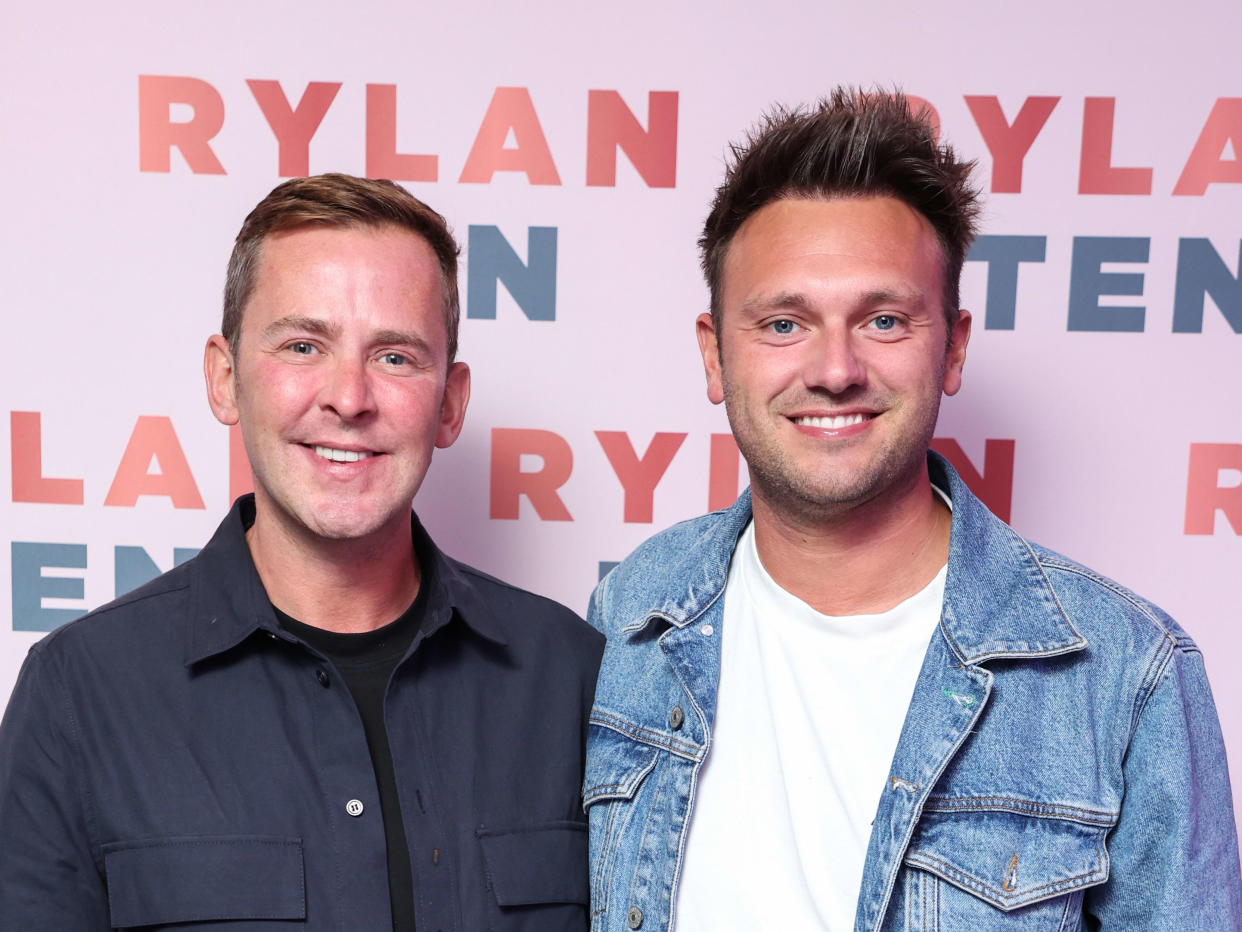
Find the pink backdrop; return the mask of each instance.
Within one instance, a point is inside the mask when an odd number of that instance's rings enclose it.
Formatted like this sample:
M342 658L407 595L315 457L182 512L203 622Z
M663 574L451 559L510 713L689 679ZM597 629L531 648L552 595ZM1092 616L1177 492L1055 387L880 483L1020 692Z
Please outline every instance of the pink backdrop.
M962 393L944 406L938 436L975 470L987 499L1026 535L1084 561L1162 604L1202 645L1232 758L1242 757L1242 454L1242 285L1242 91L1236 58L1242 6L1198 0L1095 10L1061 0L1021 10L952 2L897 18L892 7L834 3L630 4L604 10L573 4L353 4L349 12L319 1L238 5L142 0L127 4L15 4L0 38L6 184L3 262L8 365L2 370L9 496L0 506L9 552L0 573L0 702L39 630L110 599L121 586L203 544L230 501L229 439L207 412L199 369L203 339L217 327L225 261L241 217L284 175L335 170L396 176L449 217L467 250L461 357L474 367L474 395L461 441L439 456L416 504L440 544L453 555L582 610L603 562L621 559L640 539L734 491L723 413L706 403L692 320L707 304L693 245L730 141L772 103L807 101L837 82L899 84L935 107L947 139L980 162L987 259L967 263L963 301L977 316Z

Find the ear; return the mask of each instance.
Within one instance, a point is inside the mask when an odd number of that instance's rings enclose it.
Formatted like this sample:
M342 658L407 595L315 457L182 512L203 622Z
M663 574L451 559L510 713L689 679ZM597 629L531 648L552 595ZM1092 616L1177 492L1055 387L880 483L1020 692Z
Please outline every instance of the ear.
M234 359L227 342L222 335L216 334L208 339L204 354L204 372L209 405L216 419L223 424L230 426L237 424L240 419L236 399L236 376Z
M470 369L464 362L455 362L450 368L446 379L439 426L437 432L435 446L439 448L446 448L452 445L460 434L470 395Z
M719 338L710 314L704 312L696 320L696 333L703 361L707 384L707 396L714 405L722 403L724 398L719 343Z
M944 395L952 396L958 392L962 383L962 377L971 328L972 316L968 310L962 309L949 337L943 386Z

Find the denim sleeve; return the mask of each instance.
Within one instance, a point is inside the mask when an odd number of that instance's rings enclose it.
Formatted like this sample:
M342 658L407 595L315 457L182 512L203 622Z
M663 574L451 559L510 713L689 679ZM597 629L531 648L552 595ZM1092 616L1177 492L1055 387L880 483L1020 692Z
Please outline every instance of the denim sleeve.
M607 634L605 627L606 621L604 605L605 590L609 583L615 570L614 569L600 581L593 592L589 602L586 619L589 624L602 633Z
M1089 892L1084 907L1103 930L1205 930L1242 929L1242 879L1224 744L1200 652L1185 640L1174 646L1141 711L1123 763L1125 786L1120 819L1107 841L1110 864L1109 881Z
M0 726L0 929L108 929L110 924L101 874L92 857L81 787L83 765L73 739L74 722L65 692L37 646L25 661Z

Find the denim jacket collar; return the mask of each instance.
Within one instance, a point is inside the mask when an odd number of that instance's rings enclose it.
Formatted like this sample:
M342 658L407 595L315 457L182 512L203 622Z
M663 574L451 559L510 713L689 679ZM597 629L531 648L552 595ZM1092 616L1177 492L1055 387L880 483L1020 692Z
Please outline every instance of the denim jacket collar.
M929 452L929 470L933 483L946 491L954 504L947 577L941 627L945 639L959 662L972 665L988 659L1056 656L1084 648L1088 643L1068 619L1029 544L990 512L967 488L951 465L936 452ZM658 620L683 628L722 595L736 541L753 516L749 488L705 530L697 546L687 548L681 560L669 567L667 579L684 581L684 588L665 590L663 603L622 629L625 634L636 635Z
M711 605L723 593L733 552L738 538L751 520L752 512L750 488L746 488L732 506L718 513L719 519L709 525L694 546L685 548L679 561L670 563L666 579L683 581L685 588L667 587L662 594L663 601L646 615L622 627L622 633L634 636L643 632L655 621L662 620L683 629Z
M954 506L941 630L949 646L960 661L972 665L988 659L1055 656L1084 648L1088 643L1069 620L1030 545L996 517L968 490L956 471L939 454L929 452L929 471L933 483L947 491Z

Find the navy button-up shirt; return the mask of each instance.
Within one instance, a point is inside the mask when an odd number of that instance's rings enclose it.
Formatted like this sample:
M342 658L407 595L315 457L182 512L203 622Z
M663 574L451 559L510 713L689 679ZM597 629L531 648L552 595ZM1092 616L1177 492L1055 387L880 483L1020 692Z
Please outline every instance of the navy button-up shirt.
M304 927L328 930L383 930L391 925L381 807L360 717L340 677L323 675L327 661L279 627L244 540L243 498L197 558L52 634L31 648L0 728L0 929L51 930L192 926L233 930ZM413 870L417 926L421 930L585 929L587 921L587 837L580 802L584 738L603 639L565 607L494 580L433 550L436 562L425 623L390 680L384 708Z

